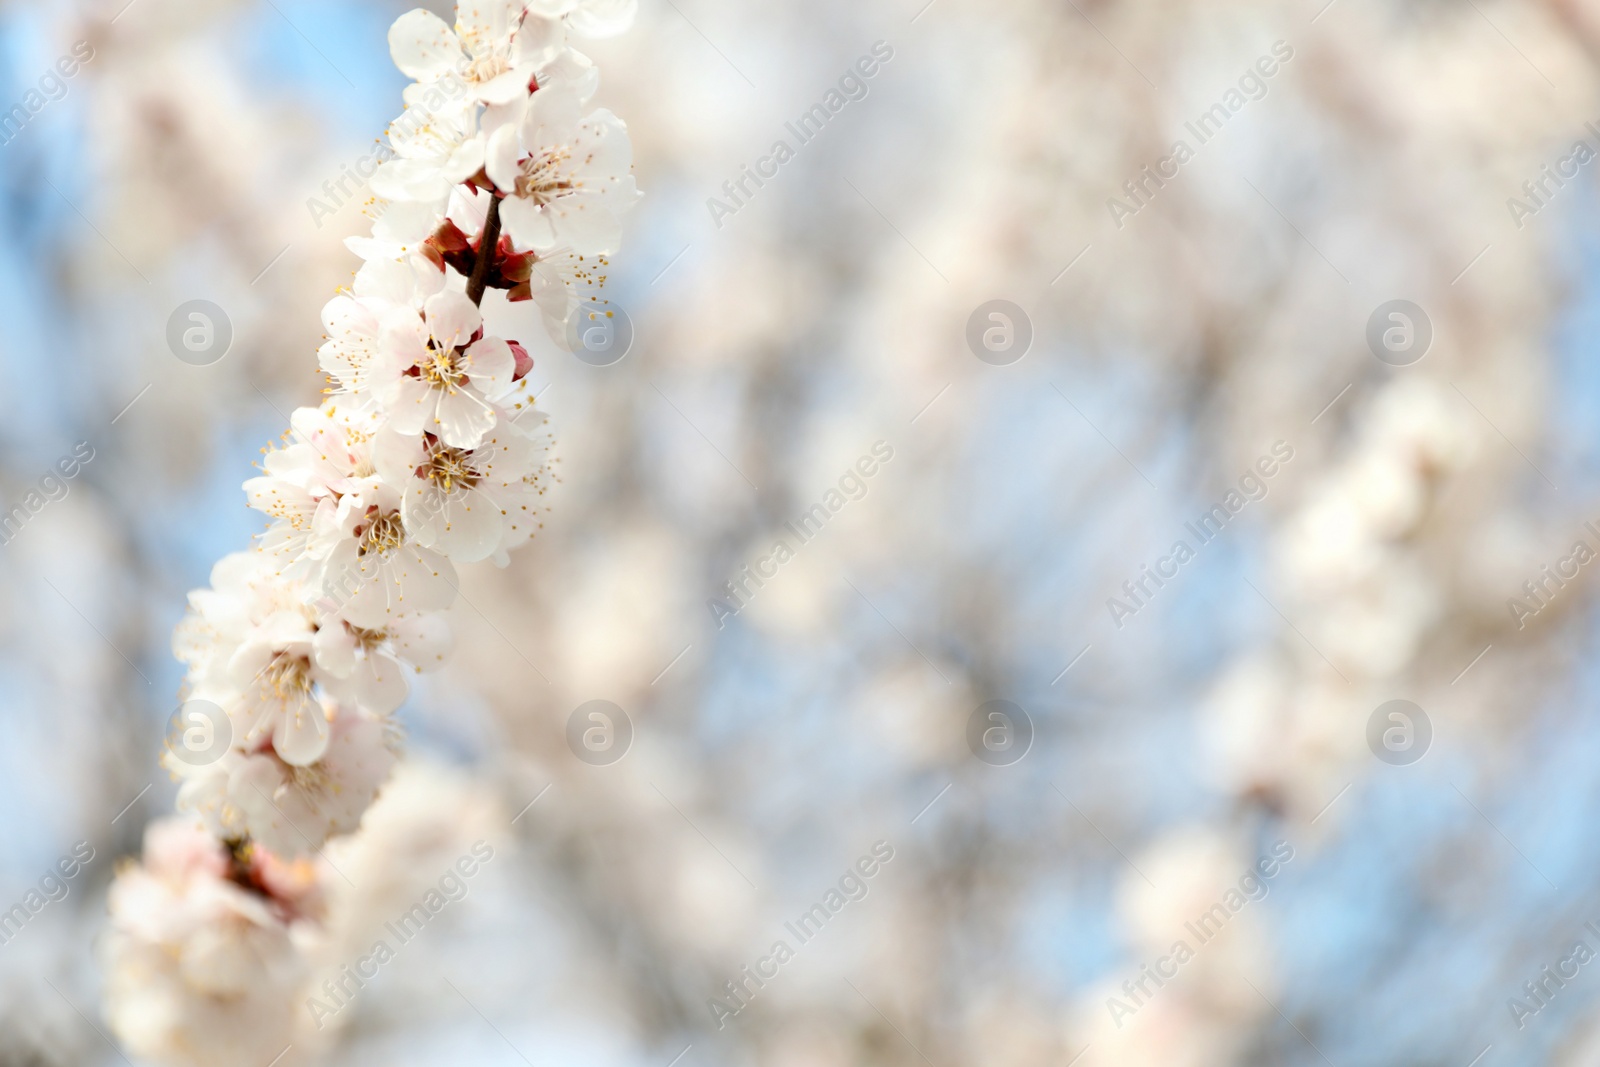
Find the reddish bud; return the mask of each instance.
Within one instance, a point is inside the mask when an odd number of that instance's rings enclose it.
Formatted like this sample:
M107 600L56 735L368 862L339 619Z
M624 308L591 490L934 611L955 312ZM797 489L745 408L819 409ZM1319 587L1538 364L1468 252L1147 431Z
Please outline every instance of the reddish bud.
M515 359L515 371L513 381L520 380L527 375L535 364L524 347L515 341L507 341L512 351Z
M437 243L440 249L447 252L457 252L471 249L471 242L465 233L452 220L446 219L435 232L431 240Z
M500 265L500 277L506 281L514 285L530 282L534 257L531 253L507 255Z
M460 273L469 275L475 259L475 253L471 239L454 223L447 218L423 244L424 254L442 269L446 263Z

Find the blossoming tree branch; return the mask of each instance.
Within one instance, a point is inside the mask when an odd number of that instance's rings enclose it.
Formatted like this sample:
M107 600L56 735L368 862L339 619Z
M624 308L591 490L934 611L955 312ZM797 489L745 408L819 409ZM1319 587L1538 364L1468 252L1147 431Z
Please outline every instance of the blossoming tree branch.
M321 312L327 339L317 355L331 386L322 405L295 410L288 432L244 485L248 503L270 520L254 546L216 563L209 588L195 591L173 640L186 670L184 715L161 760L180 782L177 816L151 824L141 862L121 869L110 893L106 1014L126 1048L151 1062L202 1067L264 1065L298 1043L297 1060L316 1049L302 1005L329 936L327 903L337 876L320 852L329 837L354 833L397 760L398 731L391 718L409 694L409 675L444 663L452 644L444 613L456 596L456 566L492 560L501 566L537 529L550 441L527 385L532 359L518 341L487 334L479 305L490 288L535 305L554 342L565 345L568 319L597 299L607 259L620 243L623 214L639 199L624 122L591 106L599 71L568 39L614 35L631 25L637 0L479 0L458 9L454 27L420 8L400 17L388 35L394 62L413 81L388 135L392 152L371 180L374 194L387 202L369 236L346 242L363 265Z

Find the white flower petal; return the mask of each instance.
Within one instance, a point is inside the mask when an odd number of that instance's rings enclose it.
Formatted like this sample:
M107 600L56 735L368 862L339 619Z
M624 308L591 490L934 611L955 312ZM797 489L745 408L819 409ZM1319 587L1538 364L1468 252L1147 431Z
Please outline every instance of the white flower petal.
M572 146L576 173L587 179L619 179L630 172L633 162L632 145L624 122L607 109L599 109L581 121Z
M509 193L514 190L516 180L520 173L519 163L521 151L517 129L510 125L503 125L490 135L486 153L485 168L489 177L501 191Z
M397 486L405 485L416 469L426 459L426 452L420 437L384 430L374 438L372 446L372 462L379 475L389 484Z
M452 648L453 640L448 622L441 614L414 614L398 621L391 629L397 652L404 660L420 670L427 671L440 666Z
M465 350L465 368L471 382L487 397L493 399L501 396L512 387L516 364L515 356L507 342L499 337L484 337Z
M456 35L442 19L428 11L418 8L401 15L391 27L388 37L392 57L397 67L410 77L420 80L433 80L444 76L452 71L463 55L462 45Z
M501 216L503 227L519 248L544 250L555 247L557 243L551 219L545 211L525 198L507 197L501 203Z
M396 551L397 586L402 592L396 603L400 610L393 613L429 611L439 611L449 607L456 597L456 572L450 561L437 553L417 546L406 545Z
M440 537L439 550L456 562L463 563L477 562L485 559L494 552L501 538L501 512L489 498L476 491L467 491L455 495L451 500L446 523Z
M304 700L286 707L273 732L273 748L283 761L293 765L304 766L316 762L327 750L329 738L329 723L319 703L307 696Z
M497 421L496 412L490 404L470 390L458 388L440 392L433 425L427 428L436 434L450 447L466 449L476 448L488 432L493 429Z
M480 86L478 90L478 98L488 104L508 104L516 100L527 92L527 87L533 72L531 63L521 68L514 68L499 75Z
M439 534L443 527L445 511L448 505L448 496L430 481L412 478L409 482L402 506L403 521L409 534L422 546L433 548L438 544Z
M482 324L482 317L478 309L465 294L453 291L446 291L434 295L427 300L424 306L429 332L439 349L451 349L465 345Z
M386 715L398 709L405 701L409 693L409 684L399 663L391 656L373 649L369 652L351 680L352 694L361 707L376 714Z
M337 678L347 678L357 667L357 640L349 629L338 620L333 620L321 627L313 641L313 657L318 668Z
M600 255L615 251L622 238L622 223L613 209L614 201L603 193L581 190L553 201L543 209L551 218L554 234L552 244L568 246L583 255Z
M398 433L410 435L419 435L437 421L435 415L438 399L435 390L417 378L405 377L397 381L385 400L389 411L388 427Z
M457 25L463 35L472 40L485 44L491 44L510 37L524 6L522 0L472 0L457 6Z
M421 242L431 235L437 224L437 214L432 204L413 202L395 202L387 207L374 224L373 240L387 244L412 245Z
M567 14L579 5L580 0L528 0L526 7L530 14L552 19L558 19Z
M541 67L551 62L560 54L566 40L566 28L563 20L545 17L529 12L513 42L512 61L519 68L526 64ZM529 83L525 78L522 83L524 87Z
M453 185L464 182L476 175L485 165L485 140L480 137L474 137L451 150L448 156L440 166L440 174Z
M637 0L585 0L568 17L568 22L574 33L591 38L601 38L613 36L624 32L631 27L636 17L638 5Z
M532 96L523 120L521 132L522 145L528 154L535 154L544 149L558 148L571 144L576 137L580 115L580 104L576 93L570 85L557 84L541 89Z
M452 182L442 175L437 164L415 159L395 158L382 163L375 171L368 185L373 193L385 199L397 201L419 201L433 203L447 198Z

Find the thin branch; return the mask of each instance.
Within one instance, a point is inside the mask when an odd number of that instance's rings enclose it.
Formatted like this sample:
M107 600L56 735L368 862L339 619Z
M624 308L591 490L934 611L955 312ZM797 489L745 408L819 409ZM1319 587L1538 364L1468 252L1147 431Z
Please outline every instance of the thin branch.
M499 198L492 195L480 240L477 259L467 285L467 295L475 305L480 305L486 288L489 268L493 261L501 230L499 211Z

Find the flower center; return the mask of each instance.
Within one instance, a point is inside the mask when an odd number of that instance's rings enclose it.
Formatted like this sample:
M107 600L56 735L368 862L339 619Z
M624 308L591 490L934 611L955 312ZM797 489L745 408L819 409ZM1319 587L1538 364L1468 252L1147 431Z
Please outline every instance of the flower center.
M427 461L418 473L432 482L448 495L457 487L472 489L478 484L482 476L470 463L471 455L468 451L439 445L431 449Z
M310 662L304 657L279 653L262 675L262 687L270 692L280 702L285 704L298 703L308 695L312 685Z
M288 779L286 784L308 798L328 791L331 781L327 772L318 764L307 766L287 765Z
M360 532L358 555L364 556L370 553L385 555L399 547L405 541L405 533L402 521L398 510L376 516L367 528Z
M512 69L505 56L494 54L487 54L474 59L468 66L464 74L468 81L479 84L486 83Z
M527 158L521 164L522 173L515 181L514 194L520 198L529 199L536 205L542 205L575 188L574 183L565 175L563 166L571 156L571 148L562 145Z
M348 624L351 633L360 648L364 651L369 652L380 646L389 639L390 635L388 629L368 629Z
M429 356L419 367L420 376L432 386L436 388L459 388L468 384L469 378L462 364L461 353L455 349L445 351L431 348Z

